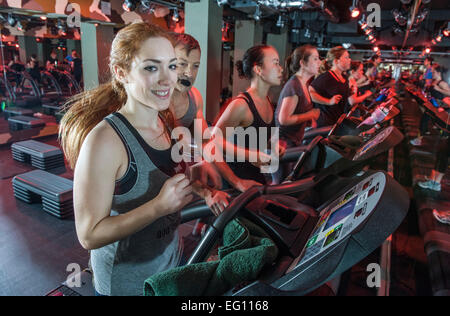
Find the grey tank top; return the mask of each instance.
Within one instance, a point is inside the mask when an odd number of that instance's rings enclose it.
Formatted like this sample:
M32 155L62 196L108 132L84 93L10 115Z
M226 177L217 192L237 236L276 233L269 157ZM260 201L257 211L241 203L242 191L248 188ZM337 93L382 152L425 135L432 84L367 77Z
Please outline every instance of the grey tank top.
M185 115L177 120L178 121L178 125L181 126L188 128L191 132L192 134L193 130L193 124L196 117L197 109L195 99L191 91L188 92L189 104L188 109Z
M94 276L94 286L98 294L112 296L143 296L144 281L151 275L170 269L179 265L183 248L181 239L178 232L178 228L180 221L180 212L158 219L142 230L122 240L95 250L91 251L91 264ZM113 195L111 217L126 213L155 198L159 193L163 185L169 176L156 167L149 155L149 149L151 148L125 118L118 113L114 113L105 119L119 135L126 148L129 162L134 160L135 164L129 166L126 173L136 172L135 183L125 194ZM154 148L152 155L170 155L170 150L157 152Z

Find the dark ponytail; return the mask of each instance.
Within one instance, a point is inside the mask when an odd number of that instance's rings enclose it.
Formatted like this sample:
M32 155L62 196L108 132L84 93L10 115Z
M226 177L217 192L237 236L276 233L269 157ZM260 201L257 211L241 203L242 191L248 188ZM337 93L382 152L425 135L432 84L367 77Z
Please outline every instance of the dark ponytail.
M244 56L242 61L238 61L235 63L239 76L239 77L249 79L249 80L254 77L253 68L254 65L262 66L264 57L264 50L272 47L271 46L265 45L257 45L259 46L254 46L247 50Z

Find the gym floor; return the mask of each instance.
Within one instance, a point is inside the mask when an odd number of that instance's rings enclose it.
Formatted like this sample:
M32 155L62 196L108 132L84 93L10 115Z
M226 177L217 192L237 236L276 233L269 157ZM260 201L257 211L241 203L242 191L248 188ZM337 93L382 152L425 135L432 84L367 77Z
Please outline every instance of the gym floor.
M35 169L30 165L12 160L10 145L0 146L0 285L0 296L42 296L59 286L69 275L72 271L65 271L70 263L77 263L82 270L88 267L89 253L79 243L76 234L75 225L73 217L63 220L57 218L43 211L41 204L28 204L17 199L13 196L12 180L15 175L31 171ZM67 167L49 171L65 178L73 180L73 172ZM50 136L45 138L40 138L39 141L59 147L57 136ZM1 116L0 121L0 135L8 133L9 129L7 121ZM189 235L193 228L193 223L182 225L181 234L185 236Z

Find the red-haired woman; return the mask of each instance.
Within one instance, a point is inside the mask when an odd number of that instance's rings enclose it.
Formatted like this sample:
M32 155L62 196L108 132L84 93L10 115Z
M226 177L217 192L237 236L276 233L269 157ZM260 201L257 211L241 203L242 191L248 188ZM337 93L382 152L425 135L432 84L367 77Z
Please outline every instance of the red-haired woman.
M83 247L91 251L91 264L93 269L95 291L101 295L142 295L144 281L151 275L180 265L182 254L182 243L177 229L180 221L179 210L192 200L190 180L183 174L179 174L181 166L173 162L171 154L172 142L167 112L177 79L176 64L177 60L171 39L165 31L146 23L134 23L119 31L112 44L110 59L111 81L94 90L82 93L70 102L71 107L62 120L60 136L65 154L74 171L74 203L76 228L79 240Z

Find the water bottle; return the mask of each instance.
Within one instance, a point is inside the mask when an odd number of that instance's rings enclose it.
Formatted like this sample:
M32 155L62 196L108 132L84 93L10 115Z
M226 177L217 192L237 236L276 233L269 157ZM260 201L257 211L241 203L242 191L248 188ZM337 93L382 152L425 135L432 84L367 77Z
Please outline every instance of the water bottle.
M433 96L432 98L431 96L430 101L434 107L439 108L440 106L439 104Z
M371 126L375 124L376 124L376 123L372 115L370 116L357 126L357 128L359 128L364 125L368 125Z
M386 100L387 96L387 89L385 88L381 90L380 94L375 101L378 102L382 102Z
M385 116L383 112L378 108L373 112L373 113L360 124L356 127L359 128L364 125L372 126L379 122L379 121L383 120Z
M389 113L387 109L383 107L377 107L379 108L375 109L371 116L372 116L375 123L378 123L384 120L384 119L387 115Z

